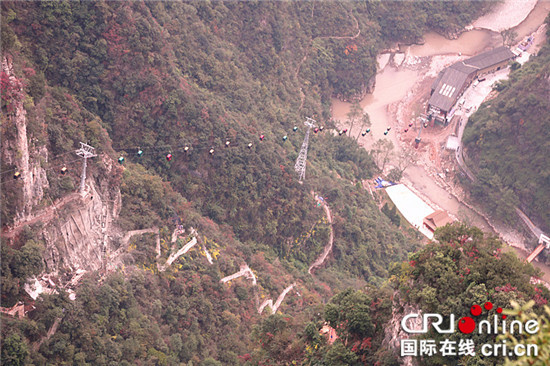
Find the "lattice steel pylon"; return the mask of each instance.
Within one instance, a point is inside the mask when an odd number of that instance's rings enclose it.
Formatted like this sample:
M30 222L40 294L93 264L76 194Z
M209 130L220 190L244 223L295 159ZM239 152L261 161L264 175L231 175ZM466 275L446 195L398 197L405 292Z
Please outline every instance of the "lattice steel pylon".
M295 170L299 175L299 182L302 183L305 178L307 155L309 135L311 128L315 126L316 121L311 118L307 117L307 121L303 123L307 126L306 134L299 154L297 160L295 164Z
M84 196L85 192L86 166L87 168L87 159L90 158L97 156L95 153L95 149L91 146L84 143L80 142L80 149L76 150L75 151L76 154L83 157L83 167L81 175L80 194Z

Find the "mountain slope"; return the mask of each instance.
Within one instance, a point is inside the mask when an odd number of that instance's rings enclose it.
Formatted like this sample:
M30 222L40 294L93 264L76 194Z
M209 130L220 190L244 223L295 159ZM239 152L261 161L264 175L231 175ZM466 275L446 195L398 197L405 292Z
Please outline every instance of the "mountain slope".
M2 39L3 59L2 90L2 172L2 306L12 307L21 299L37 308L25 320L8 319L1 335L9 346L2 356L37 364L138 364L174 364L178 363L239 365L251 359L282 364L304 360L305 340L299 335L308 321L319 319L322 303L342 287L384 283L391 262L401 260L419 244L417 239L393 226L360 183L377 172L371 157L350 138L337 136L331 130L329 99L333 94L347 98L364 92L374 74L377 49L412 32L419 35L430 25L423 13L443 7L425 2L400 10L390 3L220 2L97 2L2 2ZM329 232L322 207L316 207L311 190L325 197L333 213L334 249L314 278L306 272L329 238ZM303 119L313 116L325 131L311 134L305 184L298 184L293 167L304 136ZM52 281L59 292L30 301L22 287L34 274ZM79 195L81 160L73 152L84 141L95 147L98 156L89 161L84 195ZM275 316L258 315L258 305L268 299L274 300L294 282L296 291L288 293ZM256 274L257 285L244 276L226 284L219 281L246 265ZM402 22L413 7L419 14L407 28L389 34L387 27ZM192 237L199 243L167 267L166 260L182 250ZM464 20L450 19L449 27L458 27ZM388 315L386 303L380 322ZM379 20L389 19L381 29ZM20 180L11 176L20 171Z
M550 230L550 214L547 209L550 203L550 118L547 112L550 107L550 47L546 44L535 57L521 67L511 72L510 79L497 85L498 96L483 104L470 119L465 132L464 139L468 154L473 161L479 181L473 188L473 196L483 200L492 212L507 222L512 223L517 220L513 206L518 205L545 231Z

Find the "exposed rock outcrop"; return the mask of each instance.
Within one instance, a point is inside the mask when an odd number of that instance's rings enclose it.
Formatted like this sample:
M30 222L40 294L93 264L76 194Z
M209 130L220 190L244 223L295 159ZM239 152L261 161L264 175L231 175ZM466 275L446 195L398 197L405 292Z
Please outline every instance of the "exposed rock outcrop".
M402 365L411 366L415 365L415 364L411 356L403 357L400 356L400 340L410 338L410 335L403 330L401 326L401 322L404 317L409 314L414 313L420 314L421 312L418 306L412 306L408 304L402 305L399 300L399 295L396 293L394 297L394 303L392 311L392 317L388 325L385 329L385 337L382 345L392 350L396 356L398 356ZM412 329L421 329L422 326L420 317L416 318L417 323L407 325Z
M2 145L2 158L6 164L15 165L21 176L22 199L16 213L15 222L28 219L31 214L32 209L40 203L44 196L44 189L48 188L49 184L47 179L45 170L41 166L41 161L48 162L48 150L43 146L29 146L29 140L27 132L27 112L24 106L25 97L24 86L23 82L16 77L13 70L13 64L10 58L4 57L2 60L2 87L3 97L8 105L8 113L7 117L10 123L14 125L15 129L15 139L11 140L5 140Z
M72 271L79 269L90 270L97 270L102 268L107 253L111 252L118 243L119 231L112 223L118 216L118 212L112 209L120 199L120 192L98 191L94 183L90 181L88 193L83 197L76 195L74 200L55 212L55 219L45 225L42 234L46 247L44 258L48 272L55 271L63 267Z

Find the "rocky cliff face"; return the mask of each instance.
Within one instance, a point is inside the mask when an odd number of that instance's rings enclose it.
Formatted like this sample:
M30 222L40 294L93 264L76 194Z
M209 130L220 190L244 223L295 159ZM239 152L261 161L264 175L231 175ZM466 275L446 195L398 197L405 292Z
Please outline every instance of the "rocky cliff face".
M46 245L46 249L44 257L48 273L62 269L72 271L79 269L90 270L97 270L102 268L108 255L118 243L118 229L113 225L113 221L118 217L120 208L120 191L111 192L97 187L89 181L87 194L83 196L77 193L69 195L66 203L60 208L56 209L51 221L42 228L41 235Z
M401 326L401 322L404 317L409 314L414 313L420 314L421 312L418 306L413 306L406 304L404 305L400 304L399 295L396 293L394 297L394 303L392 313L392 317L388 325L385 329L385 336L383 344L386 347L393 350L394 354L397 355L402 365L411 366L417 365L416 364L411 356L403 357L400 356L400 340L410 338L410 335L403 330ZM422 326L420 317L416 318L416 323L411 324L410 320L408 326L412 329L421 329Z
M15 139L4 141L2 145L2 158L6 164L15 165L21 174L22 201L18 207L14 221L16 222L27 219L31 214L32 209L39 204L44 197L44 190L49 187L45 171L41 166L41 161L48 162L48 150L43 146L35 146L32 143L29 148L29 141L27 133L27 113L24 107L25 94L23 88L23 82L14 75L12 61L5 56L2 60L2 84L3 98L9 98L8 113L7 117L9 124L8 128L15 127Z
M119 229L112 223L118 218L121 205L121 197L120 190L109 185L108 179L103 179L99 187L94 181L89 171L86 183L86 193L82 195L76 192L69 194L54 202L45 195L49 185L46 173L49 155L47 147L27 133L28 120L26 107L29 99L24 89L24 81L16 77L12 60L6 56L2 60L2 90L7 112L3 119L5 123L3 127L4 136L1 149L3 163L14 167L21 175L14 187L16 194L14 202L7 202L16 208L12 223L2 235L12 241L25 226L33 226L33 239L42 240L45 245L44 259L47 273L73 272L77 270L97 270L103 267L107 255L118 246L120 236ZM101 159L107 178L113 170L118 168L108 156L100 155L94 159ZM5 180L12 179L6 175Z

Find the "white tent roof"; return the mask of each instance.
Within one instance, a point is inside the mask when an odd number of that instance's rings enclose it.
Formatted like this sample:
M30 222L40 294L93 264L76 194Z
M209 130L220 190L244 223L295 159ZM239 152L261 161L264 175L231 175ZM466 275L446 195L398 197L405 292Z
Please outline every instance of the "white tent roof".
M434 238L431 231L424 227L423 222L423 218L431 214L436 211L410 190L409 188L402 184L398 184L386 188L386 191L392 201L400 212L411 225L415 227L424 235L430 239Z

